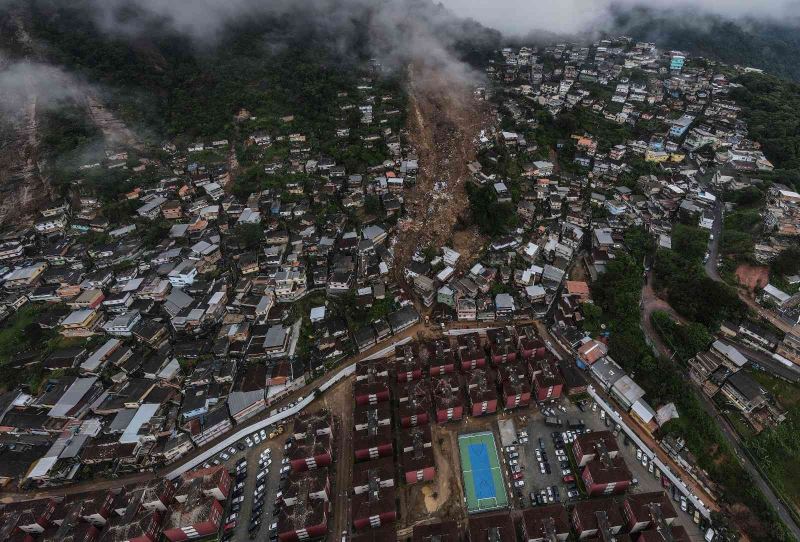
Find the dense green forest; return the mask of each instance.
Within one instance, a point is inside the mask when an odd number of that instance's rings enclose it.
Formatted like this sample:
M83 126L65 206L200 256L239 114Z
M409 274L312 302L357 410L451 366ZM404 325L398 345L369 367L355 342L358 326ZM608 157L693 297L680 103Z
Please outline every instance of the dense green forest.
M716 282L707 276L702 264L708 241L708 232L699 228L682 224L676 224L672 233L672 249L660 249L656 254L654 268L655 279L654 283L655 289L665 297L676 311L691 321L700 323L713 330L724 319L739 320L744 314L744 308L734 289L723 283Z
M777 181L800 189L800 84L788 82L771 75L751 73L741 75L734 80L741 86L732 90L732 96L743 109L743 118L747 122L750 136L762 144L764 153L777 169L767 175L760 175L765 179Z
M307 122L302 128L312 132L328 127L335 117L333 109L337 91L356 80L356 63L367 56L358 43L343 44L349 55L340 54L328 44L333 37L322 28L302 25L302 21L290 16L255 16L223 32L214 46L200 48L188 37L157 23L147 37L133 40L128 36L115 36L100 30L88 14L89 4L83 1L68 4L52 0L32 0L28 5L30 34L40 43L46 44L49 60L103 88L105 99L128 123L160 136L225 137L232 131L234 116L243 107L254 115L272 117L293 114Z

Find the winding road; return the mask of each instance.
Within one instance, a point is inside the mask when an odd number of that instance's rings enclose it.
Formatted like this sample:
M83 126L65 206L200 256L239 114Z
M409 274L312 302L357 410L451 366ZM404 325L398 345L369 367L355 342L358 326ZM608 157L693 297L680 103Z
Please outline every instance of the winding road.
M787 507L772 489L768 482L750 458L739 436L726 419L722 416L709 398L699 389L694 384L683 371L681 371L686 381L695 387L702 406L709 416L716 421L721 431L732 445L741 464L748 473L756 486L766 498L796 540L800 540L800 527ZM641 326L648 341L664 359L672 361L672 352L662 340L652 325L651 318L652 313L659 310L664 311L681 323L685 323L685 319L678 315L666 301L657 297L652 288L652 272L648 272L642 289L640 306L641 318ZM704 266L707 275L717 282L721 282L717 267L717 262L722 225L722 203L717 199L714 209L715 222L712 228L713 238L709 238L709 257Z

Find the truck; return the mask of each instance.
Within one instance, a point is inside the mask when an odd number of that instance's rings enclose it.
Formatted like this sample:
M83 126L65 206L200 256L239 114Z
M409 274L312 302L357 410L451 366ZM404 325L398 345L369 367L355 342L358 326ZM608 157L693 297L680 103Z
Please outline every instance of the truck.
M557 417L551 417L546 417L545 420L545 425L552 427L561 427L562 423L561 419Z
M575 419L576 420L569 420L569 428L574 430L575 429L581 429L585 427L585 424L583 420L579 420Z

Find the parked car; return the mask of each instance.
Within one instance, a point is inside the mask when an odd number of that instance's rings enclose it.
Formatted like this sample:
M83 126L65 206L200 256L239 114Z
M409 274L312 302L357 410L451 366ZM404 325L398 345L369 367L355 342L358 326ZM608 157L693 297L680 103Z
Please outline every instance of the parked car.
M571 489L567 491L567 497L570 499L574 499L578 497L579 496L579 492L576 490Z
M562 481L566 483L570 483L575 481L575 476L571 474L570 474L563 476Z
M524 487L525 483L524 480L517 480L514 482L514 486L519 488Z

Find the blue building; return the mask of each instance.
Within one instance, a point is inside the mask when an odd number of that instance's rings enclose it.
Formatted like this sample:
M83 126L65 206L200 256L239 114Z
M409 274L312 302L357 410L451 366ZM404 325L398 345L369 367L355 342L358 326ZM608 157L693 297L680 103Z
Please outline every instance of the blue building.
M679 71L683 68L685 61L685 57L682 55L676 55L671 55L670 66L670 70Z
M682 117L674 121L672 126L670 129L670 135L673 139L677 139L683 136L686 132L694 120L694 117L689 115L683 115Z

